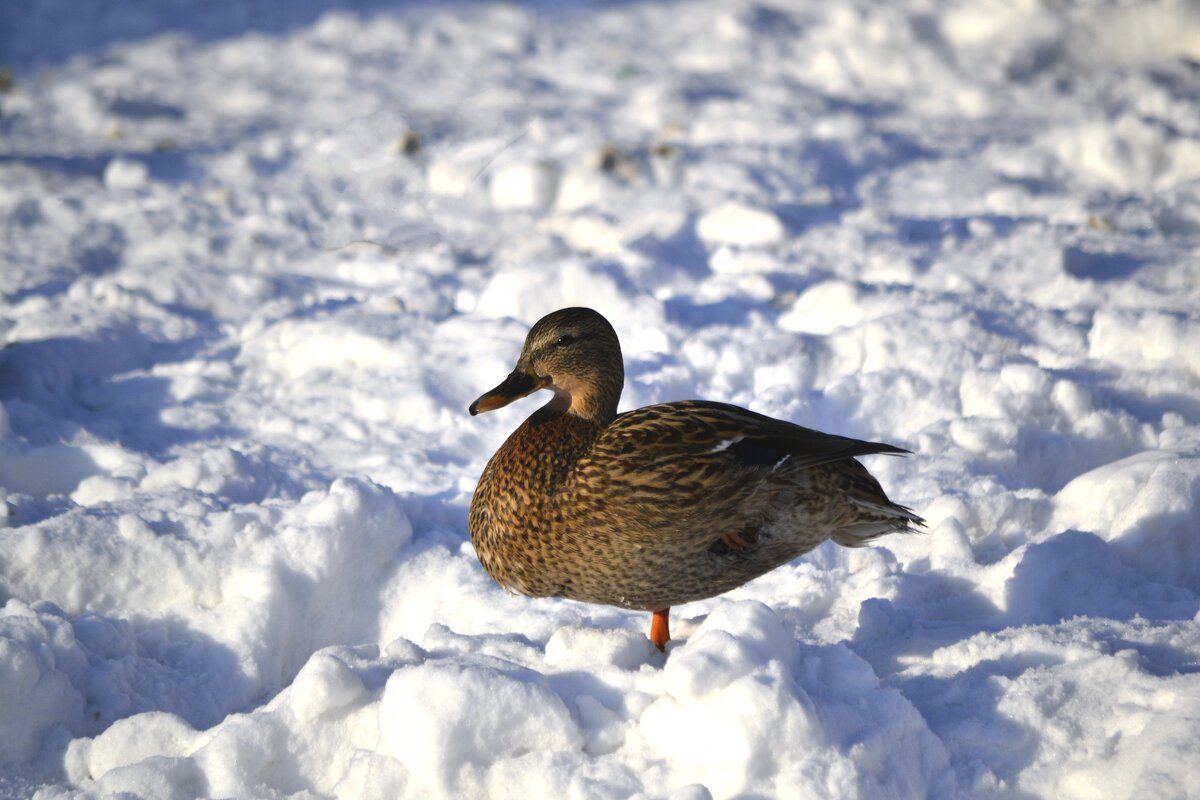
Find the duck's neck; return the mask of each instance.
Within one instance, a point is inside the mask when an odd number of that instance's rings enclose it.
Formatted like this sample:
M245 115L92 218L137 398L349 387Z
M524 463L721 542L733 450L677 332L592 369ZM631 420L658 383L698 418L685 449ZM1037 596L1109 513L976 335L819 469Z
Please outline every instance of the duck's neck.
M488 469L496 469L498 482L513 480L523 489L534 491L525 500L533 503L553 492L565 479L578 460L590 451L595 441L607 425L574 414L554 410L553 402L541 408L517 428L492 459Z
M588 421L602 428L611 423L616 416L617 400L602 398L593 393L576 391L571 393L556 390L555 396L528 419L535 425L544 424L565 416Z
M555 379L551 387L555 394L552 400L536 413L543 421L562 415L569 415L592 421L602 427L607 425L615 419L623 387L623 368L619 361L604 369L583 377L573 376Z
M568 453L577 449L583 451L589 449L596 438L615 416L615 407L611 414L603 409L590 407L573 401L571 397L564 398L557 396L527 419L521 428L529 428L534 435L541 437L546 441L554 441L564 447Z
M616 416L616 411L619 399L619 391L612 397L597 392L595 393L573 394L570 399L570 405L566 413L592 422L602 427L607 426Z

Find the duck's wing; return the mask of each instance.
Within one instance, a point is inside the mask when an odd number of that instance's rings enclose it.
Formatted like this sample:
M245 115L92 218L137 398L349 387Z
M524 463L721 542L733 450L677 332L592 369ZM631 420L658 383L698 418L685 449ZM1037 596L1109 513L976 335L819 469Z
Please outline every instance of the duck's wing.
M659 547L668 539L679 552L710 549L717 540L738 542L740 530L754 531L768 518L783 493L811 484L802 478L811 470L828 464L836 472L813 476L814 487L829 486L855 501L859 498L875 507L893 506L876 483L853 457L878 453L902 454L908 452L895 446L829 435L726 404L702 401L684 401L644 407L618 416L599 436L588 453L578 459L563 486L561 513L575 516L579 529L592 531L599 540L615 531L638 546ZM897 506L884 517L912 516ZM865 540L883 531L872 529L854 537ZM903 528L905 524L887 522L888 530Z
M723 464L734 470L741 468L776 469L786 463L790 469L802 469L870 454L905 454L909 451L889 444L865 441L824 433L723 403L691 400L647 406L618 416L597 441L597 451L646 464L670 462L684 457L714 464Z

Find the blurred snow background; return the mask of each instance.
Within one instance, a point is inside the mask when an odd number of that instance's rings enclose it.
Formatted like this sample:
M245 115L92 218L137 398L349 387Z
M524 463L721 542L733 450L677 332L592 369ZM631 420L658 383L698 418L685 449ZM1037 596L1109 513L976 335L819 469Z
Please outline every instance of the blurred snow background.
M1200 10L1191 2L773 2L383 3L7 0L0 16L0 704L0 795L16 797L606 797L1179 798L1200 796L1200 178ZM466 507L481 466L535 401L472 420L465 405L510 370L528 323L564 304L595 306L621 333L629 374L623 408L691 396L728 401L824 430L912 447L915 457L870 461L891 496L928 517L931 532L855 551L825 547L731 594L681 608L666 661L645 640L645 614L506 595L482 573L467 542Z

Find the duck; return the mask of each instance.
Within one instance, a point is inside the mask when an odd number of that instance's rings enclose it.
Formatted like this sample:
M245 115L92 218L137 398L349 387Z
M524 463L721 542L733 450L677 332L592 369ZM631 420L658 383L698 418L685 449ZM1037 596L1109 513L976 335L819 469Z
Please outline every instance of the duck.
M670 608L722 594L797 558L827 540L855 548L886 534L915 531L925 523L909 508L893 503L857 457L875 454L904 455L911 452L900 447L824 433L721 402L697 400L666 401L618 414L624 383L624 362L617 333L605 317L591 308L571 307L551 312L531 326L511 374L468 406L470 415L493 411L545 388L552 393L502 444L485 466L472 497L468 521L470 541L485 571L502 587L532 597L556 597L651 612L649 640L663 653L669 640Z

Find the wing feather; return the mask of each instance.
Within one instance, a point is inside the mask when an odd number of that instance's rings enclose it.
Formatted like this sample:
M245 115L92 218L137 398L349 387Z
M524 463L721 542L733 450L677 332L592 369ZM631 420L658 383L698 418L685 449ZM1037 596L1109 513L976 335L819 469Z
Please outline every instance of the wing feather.
M618 416L601 437L600 446L624 454L640 454L652 460L683 456L717 455L735 459L744 467L776 467L785 458L796 468L806 468L870 454L905 454L910 451L888 444L864 441L821 432L723 403L693 400L653 405Z

